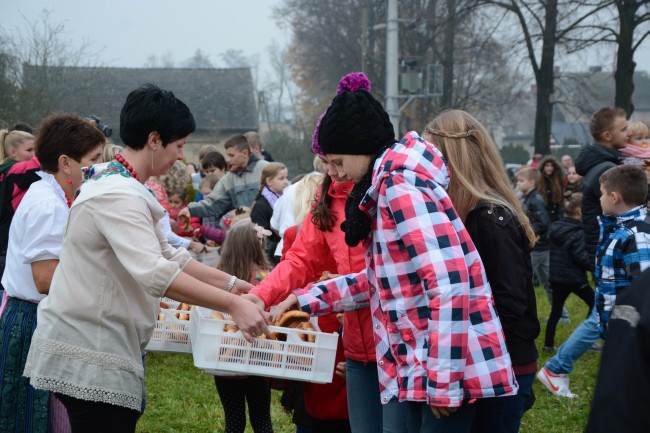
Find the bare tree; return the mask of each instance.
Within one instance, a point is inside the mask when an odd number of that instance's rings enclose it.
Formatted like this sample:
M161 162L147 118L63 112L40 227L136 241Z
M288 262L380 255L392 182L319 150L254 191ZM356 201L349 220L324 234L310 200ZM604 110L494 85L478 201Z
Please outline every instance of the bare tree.
M482 20L483 15L477 17L476 0L400 0L399 5L400 30L399 39L399 56L402 60L401 72L417 72L442 60L445 84L443 98L418 99L403 107L402 128L419 130L437 112L446 107L473 109L479 107L487 112L499 112L498 108L492 105L498 98L479 100L487 94L486 89L497 89L506 100L512 92L508 63L503 61L505 55L494 55L498 51L506 52L507 47L493 40L493 27ZM380 100L384 98L385 78L385 30L376 27L386 22L385 0L352 0L344 4L334 0L307 2L296 0L285 0L275 13L281 24L289 26L293 34L287 57L294 81L299 87L298 103L304 116L305 124L311 126L304 132L309 135L316 119L334 95L338 79L346 73L361 70L369 76L372 82L372 93ZM487 22L499 22L502 14Z
M17 90L14 103L6 117L36 123L52 109L53 101L62 96L61 91L56 84L62 77L58 76L62 68L51 68L59 66L76 66L82 64L88 65L96 53L92 53L90 43L86 41L74 42L66 39L65 23L53 22L51 10L43 10L41 14L32 21L24 17L25 25L12 30L0 30L0 54L6 62L3 73L5 78ZM23 65L30 65L32 74L29 78L29 86L26 83Z
M634 57L636 51L650 33L647 23L650 22L650 0L611 0L611 4L617 18L614 22L606 16L591 26L600 32L597 37L582 42L585 43L592 43L609 42L617 45L616 68L614 75L615 81L615 105L624 109L629 117L634 111L634 106L632 102L632 97L635 88L634 75L636 64Z
M485 4L497 6L513 14L520 27L527 54L535 79L537 91L534 138L535 153L550 154L551 133L555 69L554 65L557 46L568 39L577 32L585 31L588 27L584 21L609 5L607 1L537 0L480 0Z
M214 68L213 63L209 59L208 55L204 53L201 49L197 49L193 56L183 62L183 67L189 68L202 69Z

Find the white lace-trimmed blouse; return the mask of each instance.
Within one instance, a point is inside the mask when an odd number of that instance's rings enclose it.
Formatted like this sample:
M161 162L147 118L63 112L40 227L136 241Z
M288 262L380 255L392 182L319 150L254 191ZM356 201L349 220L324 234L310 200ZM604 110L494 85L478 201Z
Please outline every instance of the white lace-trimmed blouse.
M147 188L125 173L122 166L113 162L106 171L120 172L86 182L71 209L58 267L54 276L49 296L39 304L38 324L33 337L24 372L34 387L68 395L80 399L117 405L140 411L144 388L144 373L141 356L153 332L159 297L164 295L171 283L191 259L187 250L171 248L156 225L165 212Z
M35 262L45 260L58 259L64 236L64 230L69 212L65 194L52 175L44 172L37 172L41 179L31 185L17 209L12 221L10 229L5 271L2 276L2 284L10 297L37 303L47 296L38 292L33 279L31 264Z

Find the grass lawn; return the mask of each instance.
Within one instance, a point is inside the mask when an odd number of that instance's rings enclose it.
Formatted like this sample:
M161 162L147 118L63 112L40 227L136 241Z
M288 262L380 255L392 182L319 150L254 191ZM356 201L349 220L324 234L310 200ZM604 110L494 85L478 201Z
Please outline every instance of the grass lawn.
M137 432L144 433L183 432L210 433L224 431L224 416L212 377L193 366L192 355L156 353L148 353L146 360L147 364L146 377L148 406L138 425ZM571 377L571 390L581 397L573 400L553 397L539 382L535 381L534 388L537 399L535 405L524 417L520 431L524 433L559 433L582 432L585 426L595 385L599 359L599 354L587 353L576 364ZM556 338L557 347L586 316L586 307L576 296L570 296L566 304L573 320L570 324L558 324ZM295 428L289 415L283 413L279 401L281 392L273 391L272 414L275 433L294 433ZM536 291L538 302L538 312L543 327L537 342L538 349L542 347L545 324L550 308L541 288ZM541 351L539 366L551 356ZM249 425L246 432L253 432Z

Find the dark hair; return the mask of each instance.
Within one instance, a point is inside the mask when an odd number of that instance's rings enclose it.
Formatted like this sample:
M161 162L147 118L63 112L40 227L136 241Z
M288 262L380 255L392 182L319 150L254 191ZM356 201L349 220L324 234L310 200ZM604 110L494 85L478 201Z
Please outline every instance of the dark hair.
M238 151L242 151L247 149L250 153L250 146L246 138L243 134L236 134L231 136L225 141L224 146L225 149L236 147Z
M630 205L638 205L646 203L648 190L648 180L645 171L639 167L630 165L621 165L612 168L604 172L599 179L602 186L608 193L615 192L619 193L625 204Z
M26 132L30 134L34 135L34 128L30 125L24 122L17 122L11 126L10 131L14 131L15 130Z
M58 157L65 155L78 162L89 152L98 146L105 144L105 137L97 128L86 119L76 115L63 113L51 115L44 119L39 128L39 132L35 144L35 154L38 159L43 170L50 173L57 173L59 168Z
M160 136L163 147L174 141L187 136L195 131L196 127L193 115L185 104L174 96L171 91L163 90L152 84L146 84L130 92L120 114L120 136L125 145L135 150L140 150L144 148L150 133L157 132Z
M227 163L225 157L220 152L216 151L211 151L205 155L201 161L201 165L204 171L211 167L215 167L222 170L227 170Z
M582 206L582 197L583 197L582 193L575 193L567 192L565 195L564 206L565 214L568 216L576 216L578 211Z
M551 155L547 155L541 160L537 168L540 171L541 179L538 183L537 188L544 202L548 205L548 197L546 191L546 178L550 178L551 194L551 203L555 205L561 205L563 201L564 177L562 168L556 158ZM544 166L549 163L553 165L554 171L550 176L547 176L544 170Z
M332 199L329 194L329 190L332 184L331 176L325 175L321 184L321 190L318 199L312 209L312 215L311 222L321 231L331 231L335 221L335 218L330 206Z
M617 107L613 108L607 107L599 110L593 114L590 123L590 132L596 143L600 140L603 133L611 130L614 122L617 117L621 117L626 118L626 112L622 109Z

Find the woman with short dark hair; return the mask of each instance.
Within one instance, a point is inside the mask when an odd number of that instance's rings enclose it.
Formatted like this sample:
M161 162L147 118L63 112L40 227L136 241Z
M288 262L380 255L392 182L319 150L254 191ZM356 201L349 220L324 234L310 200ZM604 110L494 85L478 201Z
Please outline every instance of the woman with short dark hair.
M57 266L70 206L76 190L82 183L81 167L100 162L104 137L100 131L81 117L69 114L57 114L44 119L36 144L36 155L41 163L40 180L32 184L17 209L10 227L6 266L2 279L8 298L5 309L0 320L0 334L3 349L0 353L0 431L7 432L14 431L47 432L50 427L50 392L34 389L22 375L29 347L36 324L37 306L49 293L51 280Z
M234 294L247 292L251 284L193 260L185 249L175 249L169 245L157 225L165 212L144 182L148 177L165 174L182 155L182 148L195 128L193 116L186 105L169 92L152 85L145 85L129 93L121 112L119 132L126 148L113 161L85 169L86 180L71 210L59 265L52 282L52 293L39 308L38 325L33 338L24 373L34 387L54 392L67 408L73 432L134 432L145 390L142 354L152 335L160 297L167 296L176 300L230 313L247 340L268 332L263 310Z

